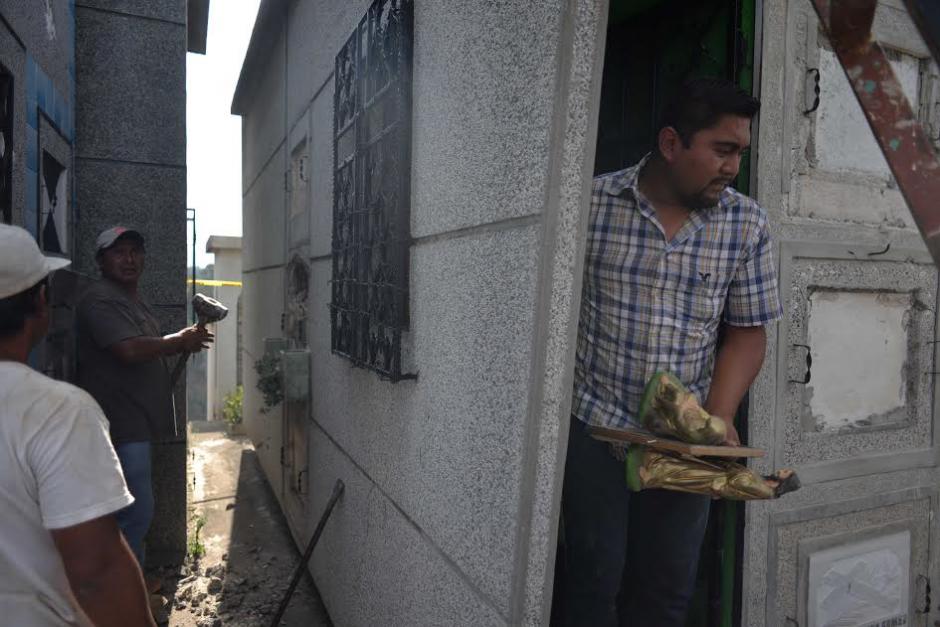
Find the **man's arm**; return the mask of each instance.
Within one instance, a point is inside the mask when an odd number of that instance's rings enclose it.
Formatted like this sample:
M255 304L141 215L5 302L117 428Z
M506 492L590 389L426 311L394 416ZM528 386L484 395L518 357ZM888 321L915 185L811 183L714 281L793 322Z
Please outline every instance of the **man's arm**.
M63 561L70 586L82 609L96 627L154 627L155 623L150 612L148 598L140 568L123 538L114 517L110 515L65 528L52 530L51 534Z
M117 301L104 299L94 300L89 295L79 303L78 316L81 331L89 334L97 345L107 350L121 363L130 365L151 361L155 359L185 352L198 352L213 340L213 334L206 329L195 325L162 337L141 335L140 329L127 305Z
M208 348L208 344L213 340L214 335L203 327L194 326L185 328L175 333L161 337L139 336L122 340L108 347L111 354L123 363L130 365L149 361L162 357L187 352L198 352L204 348Z
M735 414L742 399L759 372L765 356L766 342L766 332L764 326L743 327L726 325L723 340L717 355L710 389L704 407L710 414L721 417L727 423L728 431L724 444L736 446L741 443L733 422Z

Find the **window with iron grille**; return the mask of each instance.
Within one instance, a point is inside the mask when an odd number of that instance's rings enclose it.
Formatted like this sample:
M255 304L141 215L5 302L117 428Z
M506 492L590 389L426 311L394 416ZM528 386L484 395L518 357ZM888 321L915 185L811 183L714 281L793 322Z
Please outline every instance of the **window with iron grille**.
M14 97L13 76L0 66L0 221L7 224L12 223L12 157L13 141L12 134Z
M408 302L410 227L411 94L413 23L411 0L375 0L335 59L331 330L332 351L395 382L409 376L402 373L401 354L402 334L408 330Z

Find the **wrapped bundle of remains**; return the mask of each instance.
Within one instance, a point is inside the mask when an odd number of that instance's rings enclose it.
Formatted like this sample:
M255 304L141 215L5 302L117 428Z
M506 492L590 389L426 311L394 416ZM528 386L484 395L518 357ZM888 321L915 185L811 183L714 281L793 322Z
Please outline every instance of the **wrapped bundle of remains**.
M727 433L725 420L711 415L702 408L697 399L675 376L667 372L656 372L646 386L639 411L639 421L653 433L692 444L714 445L723 443Z
M630 445L626 453L626 474L628 487L635 491L646 489L664 489L693 493L734 500L772 499L799 488L800 482L795 472L786 468L762 477L742 464L734 462L731 458L748 453L763 453L753 449L719 446L726 440L727 428L724 420L705 411L694 395L670 372L657 372L647 384L638 415L639 420L649 431L664 440L649 436L643 443ZM637 432L594 428L595 437L637 441ZM683 453L676 442L665 442L669 438L691 446Z

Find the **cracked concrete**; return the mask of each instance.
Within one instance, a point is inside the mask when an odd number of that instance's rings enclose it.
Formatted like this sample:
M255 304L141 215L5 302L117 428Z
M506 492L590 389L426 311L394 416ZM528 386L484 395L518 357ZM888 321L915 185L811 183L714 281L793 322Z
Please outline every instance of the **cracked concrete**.
M269 625L300 557L271 489L261 472L255 451L247 437L227 435L221 426L213 427L214 423L202 423L211 429L190 435L188 472L189 492L189 549L199 545L205 552L197 561L189 557L182 567L158 572L163 580L162 595L168 600L158 618L160 624L175 627L248 627ZM312 580L307 573L296 590L281 625L327 626L331 624Z

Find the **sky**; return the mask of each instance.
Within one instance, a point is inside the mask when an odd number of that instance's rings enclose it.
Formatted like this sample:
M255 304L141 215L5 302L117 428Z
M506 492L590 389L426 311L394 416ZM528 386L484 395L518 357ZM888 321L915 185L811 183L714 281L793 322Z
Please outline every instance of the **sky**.
M204 251L209 235L242 235L241 158L241 118L230 114L232 98L250 37L260 0L211 0L210 5L206 55L187 53L187 206L196 209L196 254L198 267L213 262L213 255ZM187 233L187 249L191 259L192 230Z

